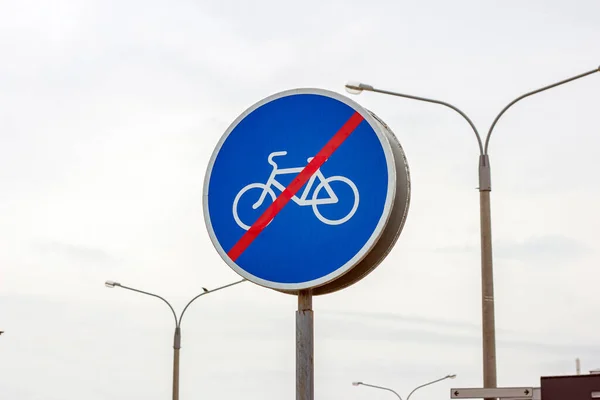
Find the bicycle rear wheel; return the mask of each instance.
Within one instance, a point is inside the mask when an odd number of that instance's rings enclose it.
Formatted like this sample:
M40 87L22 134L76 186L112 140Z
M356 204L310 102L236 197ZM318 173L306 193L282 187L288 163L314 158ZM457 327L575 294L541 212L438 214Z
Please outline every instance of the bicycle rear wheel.
M260 183L253 183L244 187L236 196L233 203L232 210L234 219L238 225L244 230L248 230L253 223L259 218L263 211L275 201L276 196L273 190L264 184ZM250 205L250 207L246 207L247 211L244 209L243 213L245 221L248 222L252 221L249 226L241 219L238 211L240 200L243 207ZM265 196L263 202L257 203L265 190L269 196Z

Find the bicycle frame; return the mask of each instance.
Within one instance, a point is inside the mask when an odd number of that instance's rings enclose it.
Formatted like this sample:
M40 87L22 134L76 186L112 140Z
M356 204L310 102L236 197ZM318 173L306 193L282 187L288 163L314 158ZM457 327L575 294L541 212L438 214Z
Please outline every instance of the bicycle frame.
M307 183L305 188L300 197L293 195L291 199L293 201L300 206L327 204L336 204L339 200L335 193L320 170L319 169L312 175ZM286 188L281 183L276 180L276 176L281 175L294 174L298 174L305 168L299 167L278 169L277 167L274 167L265 185L265 189L262 193L257 203L258 204L262 204L267 194L267 188L274 187L283 192ZM309 193L314 183L317 178L318 178L320 182L324 182L323 188L325 189L329 197L321 199L307 199Z
M301 193L297 195L294 193L289 198L295 203L300 206L311 206L316 218L323 223L329 225L339 225L344 223L350 219L356 211L359 201L359 193L355 184L349 178L342 176L335 176L325 177L319 168L308 178ZM238 215L238 203L242 195L251 189L261 189L262 192L256 202L251 206L255 210L259 207L266 201L267 195L275 202L277 198L275 190L276 189L283 193L287 188L277 180L277 176L293 174L296 178L307 167L283 168L278 168L277 163L273 159L274 157L287 155L287 151L280 151L269 154L267 159L272 168L266 183L257 182L249 184L242 188L234 198L232 210L235 222L244 230L249 230L252 226L243 222ZM339 198L332 189L331 182L340 182L348 186L352 191L354 201L351 209L344 217L335 219L328 218L321 213L318 208L320 205L335 204L339 202ZM317 198L323 188L327 193L327 198ZM313 157L309 157L306 162L310 163Z

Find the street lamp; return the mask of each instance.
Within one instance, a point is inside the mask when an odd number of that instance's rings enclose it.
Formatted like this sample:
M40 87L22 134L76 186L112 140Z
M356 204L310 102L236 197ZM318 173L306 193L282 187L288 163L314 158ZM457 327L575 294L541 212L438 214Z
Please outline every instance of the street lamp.
M477 129L469 117L457 107L442 101L384 90L362 83L350 82L345 85L347 91L352 94L358 94L367 91L379 93L442 105L451 109L458 113L467 121L474 133L479 147L479 179L480 205L481 259L482 289L482 324L483 346L483 365L484 387L491 388L497 387L496 358L493 271L490 193L491 189L491 178L489 156L488 152L489 142L492 132L501 116L513 105L524 98L590 75L600 71L600 67L541 88L521 95L504 107L492 122L484 143Z
M238 284L246 281L246 278L211 290L202 287L203 292L199 294L190 300L183 309L178 319L174 309L168 301L161 296L148 292L129 287L113 281L105 281L105 287L112 288L118 287L157 298L165 302L170 309L175 319L175 327L173 349L174 347L173 370L173 392L172 396L173 400L179 400L179 354L181 346L181 322L184 314L190 304L200 297Z
M418 386L409 393L406 400L409 400L411 396L415 391L419 389L447 379L452 379L456 378L456 374L451 374L443 377ZM373 388L389 391L395 394L398 398L398 399L402 400L401 396L396 392L390 388L368 384L363 382L357 381L359 382L352 382L352 386L360 386L360 385Z

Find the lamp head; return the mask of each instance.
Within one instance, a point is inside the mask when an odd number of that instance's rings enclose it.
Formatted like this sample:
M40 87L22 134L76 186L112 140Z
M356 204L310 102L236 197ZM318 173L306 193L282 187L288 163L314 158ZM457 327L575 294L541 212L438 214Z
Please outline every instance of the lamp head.
M117 287L121 286L121 284L117 282L111 281L106 281L105 284L106 287L111 288Z
M353 387L354 386L358 386L362 384L362 382L360 382L354 381L356 382L352 382Z
M448 377L446 378L451 379L455 379L457 375L455 374L451 374L446 376Z
M348 93L357 95L361 93L362 93L363 90L371 90L374 88L370 85L364 84L365 83L355 82L348 82L345 86L345 88Z

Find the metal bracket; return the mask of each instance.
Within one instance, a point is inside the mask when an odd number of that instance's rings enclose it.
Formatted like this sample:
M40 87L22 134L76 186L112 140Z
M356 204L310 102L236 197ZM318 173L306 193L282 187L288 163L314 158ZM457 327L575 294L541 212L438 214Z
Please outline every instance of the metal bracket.
M479 188L478 186L479 191L491 191L491 171L490 167L489 158L487 154L485 155L480 155L479 162Z
M181 347L181 332L180 327L176 327L174 335L174 343L173 348L176 349L180 349Z

